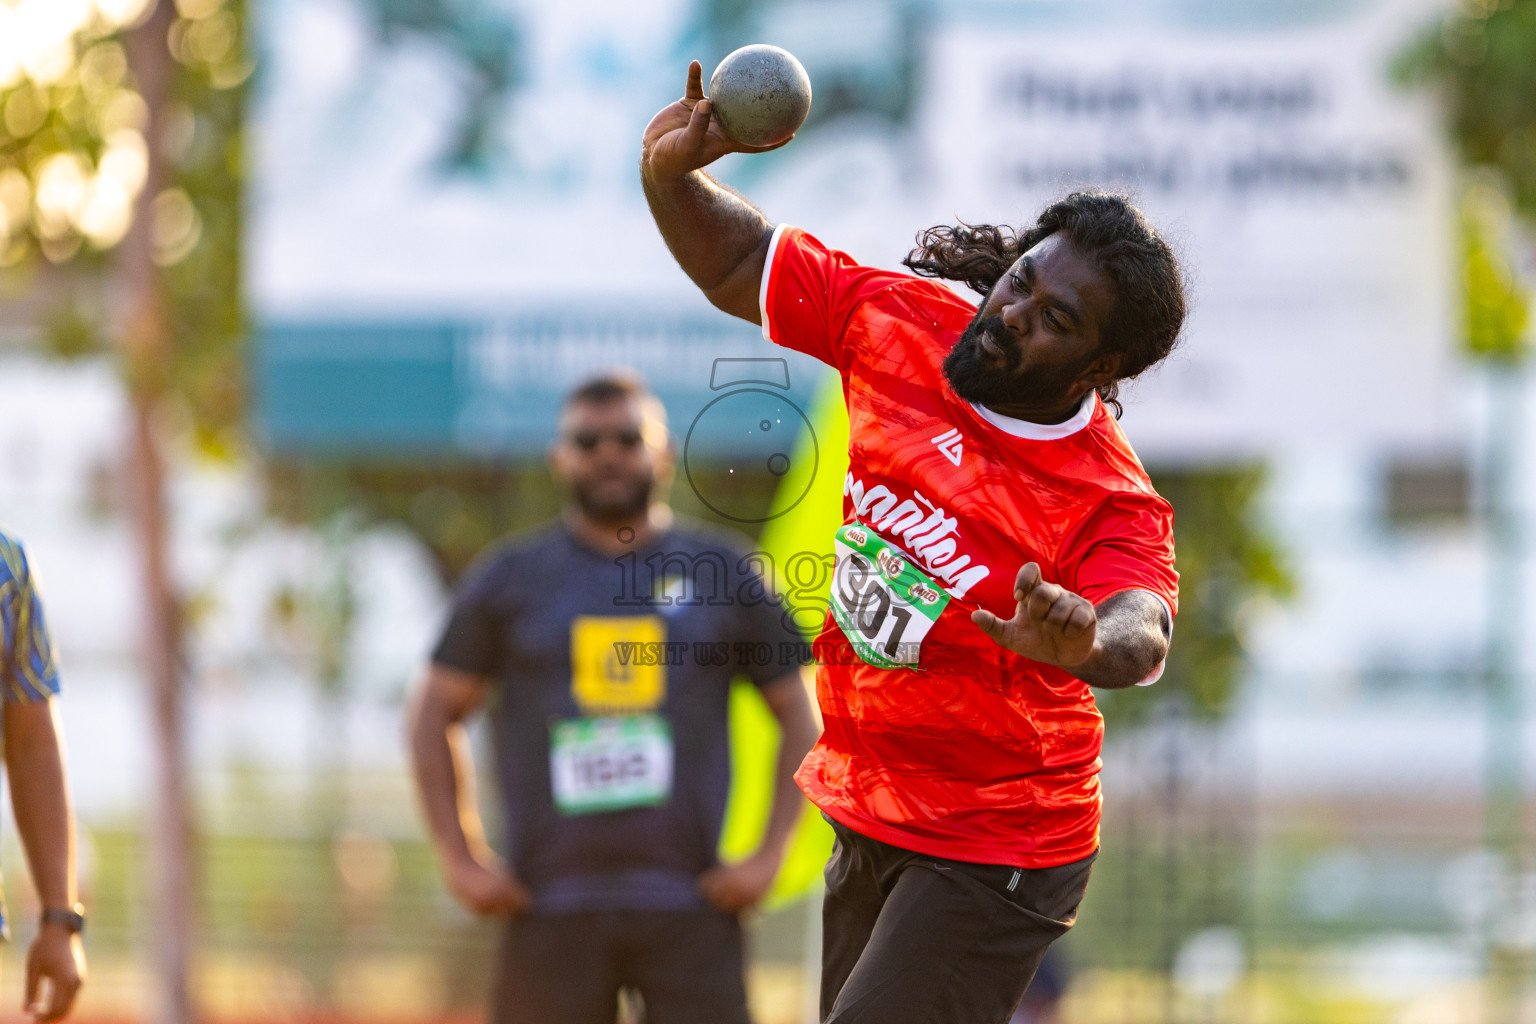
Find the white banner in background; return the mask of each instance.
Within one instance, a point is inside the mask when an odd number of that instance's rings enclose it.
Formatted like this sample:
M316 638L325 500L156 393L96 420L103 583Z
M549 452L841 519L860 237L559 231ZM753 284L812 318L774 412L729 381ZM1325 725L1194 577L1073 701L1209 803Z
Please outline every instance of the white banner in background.
M1126 186L1177 245L1189 274L1193 313L1180 351L1129 391L1125 427L1143 455L1160 460L1239 457L1340 438L1377 448L1434 443L1448 432L1443 384L1453 363L1452 287L1455 273L1449 164L1430 103L1391 84L1389 59L1426 20L1428 0L1370 0L1312 7L1264 26L1214 28L1192 5L938 2L918 9L902 0L785 0L757 5L751 32L804 55L823 111L848 88L868 93L776 154L725 160L715 169L778 221L794 223L865 262L896 267L920 228L957 219L1021 224L1069 186ZM275 0L265 12L267 59L259 102L251 267L257 313L270 319L406 316L496 320L528 306L649 305L714 316L666 253L647 211L634 172L640 132L653 111L676 94L708 5L677 0L654 7L612 0L505 6L524 39L517 88L505 105L506 165L481 176L444 176L438 167L457 81L443 54L416 46L385 47L373 38L354 0ZM874 36L847 31L848 23L879 27Z
M963 218L1026 218L1067 187L1101 183L1129 189L1175 244L1189 273L1193 310L1182 346L1169 363L1132 389L1124 424L1140 450L1151 457L1208 456L1265 449L1279 442L1348 437L1383 444L1431 442L1446 429L1443 388L1451 356L1452 211L1447 159L1428 105L1397 90L1387 78L1387 63L1412 21L1368 14L1309 29L1267 34L1190 33L1039 34L965 23L936 36L921 129L938 168L938 186Z

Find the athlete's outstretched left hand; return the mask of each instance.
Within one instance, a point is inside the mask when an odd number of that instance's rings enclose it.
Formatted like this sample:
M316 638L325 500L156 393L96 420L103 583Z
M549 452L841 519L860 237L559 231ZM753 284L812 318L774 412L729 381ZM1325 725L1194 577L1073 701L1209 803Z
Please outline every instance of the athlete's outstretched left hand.
M1017 606L1013 619L1003 620L982 608L972 612L972 621L996 642L1021 656L1044 663L1070 669L1085 664L1093 654L1097 628L1097 616L1094 605L1085 598L1058 585L1043 581L1039 564L1030 561L1018 572L1014 592Z

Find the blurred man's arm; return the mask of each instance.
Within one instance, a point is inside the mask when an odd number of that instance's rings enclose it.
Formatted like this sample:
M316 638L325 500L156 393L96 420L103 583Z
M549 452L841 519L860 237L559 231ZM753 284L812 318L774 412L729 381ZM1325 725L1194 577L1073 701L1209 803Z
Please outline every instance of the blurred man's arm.
M757 851L737 864L716 866L700 878L700 889L712 903L721 909L734 912L756 904L767 894L778 871L801 818L806 802L794 780L793 776L821 733L808 696L801 674L798 670L763 687L762 694L779 725L781 737L776 762L772 803L763 839Z
M744 148L728 140L711 117L710 101L703 96L701 65L691 62L684 98L659 111L644 131L640 175L649 206L663 238L682 269L718 309L754 323L760 323L759 290L773 229L764 215L743 198L714 181L700 169L729 152L761 152L767 150Z
M431 663L408 712L408 733L414 776L438 860L450 890L461 903L478 914L516 914L527 908L530 896L507 868L500 864L486 842L476 800L472 754L464 721L482 705L488 684L482 677Z
M77 902L74 822L66 780L61 735L54 698L42 700L6 702L1 719L6 770L10 781L15 819L41 908L72 910ZM24 1005L41 1021L57 1020L68 1013L86 974L81 937L57 922L41 924L27 954ZM47 1001L39 1003L44 978L48 984Z

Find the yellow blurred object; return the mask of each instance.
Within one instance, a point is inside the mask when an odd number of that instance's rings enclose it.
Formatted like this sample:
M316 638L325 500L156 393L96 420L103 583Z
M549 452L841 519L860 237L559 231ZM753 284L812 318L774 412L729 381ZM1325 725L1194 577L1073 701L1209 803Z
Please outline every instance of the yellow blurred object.
M793 456L795 464L812 457L814 444L821 468L803 499L787 513L767 523L758 544L777 567L784 567L795 555L804 552L831 556L834 530L842 523L842 487L848 464L848 420L839 376L829 372L819 387L808 416L815 435L799 437ZM733 770L732 790L721 841L721 858L734 861L750 854L760 841L771 801L773 764L779 740L778 728L764 701L752 685L738 682L733 690L730 710ZM769 908L800 898L820 884L822 872L832 846L832 832L818 813L806 812L766 903ZM815 599L824 609L831 574L826 576ZM816 627L806 635L809 642L818 630L823 617L816 616Z
M1510 361L1524 357L1530 298L1523 288L1509 258L1509 235L1514 217L1507 198L1497 184L1486 180L1475 182L1466 189L1461 203L1461 236L1463 263L1465 349L1472 355Z

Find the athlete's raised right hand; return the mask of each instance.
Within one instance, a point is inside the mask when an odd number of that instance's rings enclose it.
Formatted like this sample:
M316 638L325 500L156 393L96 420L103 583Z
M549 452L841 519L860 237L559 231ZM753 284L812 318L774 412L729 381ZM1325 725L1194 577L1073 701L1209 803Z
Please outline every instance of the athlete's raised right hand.
M531 894L508 870L498 864L487 864L476 858L468 857L450 866L446 872L446 880L451 892L460 903L475 914L486 916L515 916L527 910L531 902Z
M657 112L645 130L642 143L642 172L648 179L658 182L670 180L703 167L731 152L761 153L771 151L787 143L790 139L765 147L747 147L734 142L724 134L716 120L711 117L711 101L703 95L702 68L698 61L692 61L689 67L684 97Z

